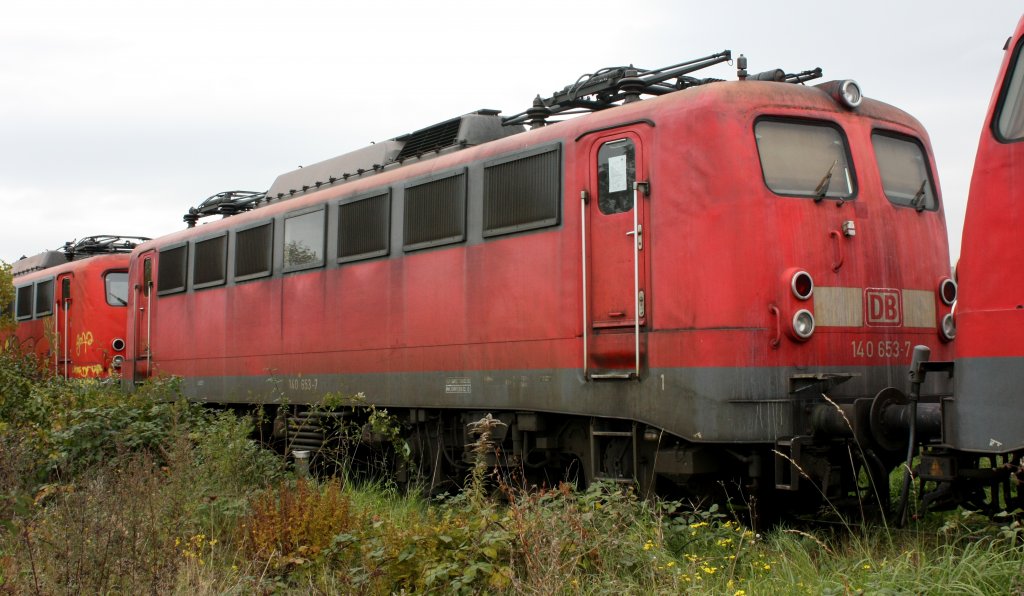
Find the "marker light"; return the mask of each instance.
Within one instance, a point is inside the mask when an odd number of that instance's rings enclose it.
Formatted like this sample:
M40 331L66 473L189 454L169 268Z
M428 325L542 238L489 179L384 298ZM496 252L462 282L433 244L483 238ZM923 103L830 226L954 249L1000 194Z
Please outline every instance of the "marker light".
M812 277L806 271L800 270L793 275L791 282L791 289L794 295L801 300L807 300L812 296L814 286Z
M958 291L958 289L956 282L948 278L944 278L940 283L939 290L940 296L944 304L951 306L956 300Z
M941 331L941 338L945 341L952 341L956 336L957 332L954 319L952 314L947 314L942 318Z
M113 357L111 364L113 369L119 369L123 366L124 358L123 356L118 355Z
M797 338L804 340L808 339L813 334L815 327L814 317L809 310L801 309L795 313L792 321L793 331Z

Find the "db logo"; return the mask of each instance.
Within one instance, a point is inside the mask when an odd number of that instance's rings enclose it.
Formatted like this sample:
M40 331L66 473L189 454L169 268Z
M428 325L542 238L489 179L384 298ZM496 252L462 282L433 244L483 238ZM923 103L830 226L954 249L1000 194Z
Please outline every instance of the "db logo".
M873 288L867 288L864 293L867 326L902 326L902 301L900 291L895 289Z

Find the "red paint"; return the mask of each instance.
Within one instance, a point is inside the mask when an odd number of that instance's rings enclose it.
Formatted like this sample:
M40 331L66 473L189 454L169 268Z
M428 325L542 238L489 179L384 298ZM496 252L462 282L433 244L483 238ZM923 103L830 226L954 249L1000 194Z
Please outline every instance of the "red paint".
M104 277L107 273L128 271L129 254L114 254L97 256L18 276L13 280L16 287L49 279L54 279L54 303L52 313L37 319L20 321L13 332L6 336L15 338L24 350L34 352L46 366L57 374L74 378L103 378L119 373L111 366L115 357L124 355L124 350L114 350L114 339L126 340L125 330L127 307L108 304ZM69 279L70 296L62 296L62 281Z
M1024 244L1021 239L1024 226L1024 141L1001 143L994 131L995 112L1014 53L1024 33L1024 17L1018 24L1005 54L978 147L966 214L960 258L957 271L960 288L956 317L958 336L956 343L957 358L986 357L1024 357L1024 263Z
M141 290L133 291L129 353L138 379L150 372L144 340L151 335L154 372L200 376L354 372L583 369L584 333L590 353L589 369L629 369L635 356L632 213L603 217L592 202L581 208L581 192L597 196L594 156L604 141L630 137L638 146L637 180L650 181L650 194L641 194L637 215L644 231L636 282L645 293L641 354L644 367L803 366L813 371L853 365L889 365L902 376L908 357L857 356L850 342L928 343L938 359L951 357L932 330L902 328L882 297L879 314L889 326L820 330L806 343L783 334L777 348L771 344L799 308L814 308L814 302L794 299L785 271L805 269L819 286L937 290L936 281L948 273L948 252L943 212L894 207L883 195L871 144L872 131L883 129L919 138L931 157L928 136L917 121L893 107L867 99L855 113L840 107L818 88L748 81L713 84L611 109L360 179L146 243L132 258L131 286L142 288L142 253L323 203L333 207L340 198L552 142L561 142L564 162L561 224L552 228L487 239L471 229L468 243L340 265L329 260L326 268L153 298L145 317L137 313L147 299ZM849 141L859 189L855 200L843 203L777 196L763 182L753 131L755 119L763 115L829 121L842 127ZM846 221L855 221L857 235L850 239L839 232ZM937 318L950 311L936 295Z

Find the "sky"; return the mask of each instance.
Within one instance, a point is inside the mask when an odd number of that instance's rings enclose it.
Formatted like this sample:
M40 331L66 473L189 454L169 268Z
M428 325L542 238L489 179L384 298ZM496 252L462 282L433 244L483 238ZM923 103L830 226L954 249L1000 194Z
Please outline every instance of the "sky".
M1005 0L911 2L907 0L705 2L654 0L524 3L449 0L376 2L229 0L89 0L35 0L6 5L0 25L0 260L11 262L87 235L116 234L155 237L184 228L181 215L207 197L225 190L266 190L278 174L482 108L501 109L507 116L528 108L535 94L546 96L600 67L630 64L653 69L727 49L747 55L751 73L779 67L790 73L822 66L826 79L857 79L867 97L891 103L917 117L931 134L945 206L953 262L957 258L974 154L1005 43L1024 7ZM710 76L735 79L735 67L722 66Z

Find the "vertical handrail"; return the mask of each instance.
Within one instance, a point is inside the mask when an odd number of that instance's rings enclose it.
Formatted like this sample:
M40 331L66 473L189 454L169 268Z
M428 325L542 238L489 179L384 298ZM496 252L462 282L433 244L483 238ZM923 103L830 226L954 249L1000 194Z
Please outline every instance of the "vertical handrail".
M69 301L66 296L63 301L63 325L64 329L63 338L64 366L64 378L68 380L69 346L69 324L68 303Z
M581 260L582 282L582 303L583 325L582 329L583 341L583 374L585 381L588 377L589 360L588 347L588 337L589 333L588 322L587 264L586 221L587 195L586 190L581 190L580 194L581 202Z
M151 333L152 293L152 282L149 282L146 293L147 301L146 315L147 319L146 323L147 327L146 338L146 376L147 378L151 376Z
M634 181L634 188L633 221L633 243L634 265L634 301L635 355L635 374L638 381L640 377L640 316L639 293L639 258L640 236L638 223L639 192L639 188L642 183Z

